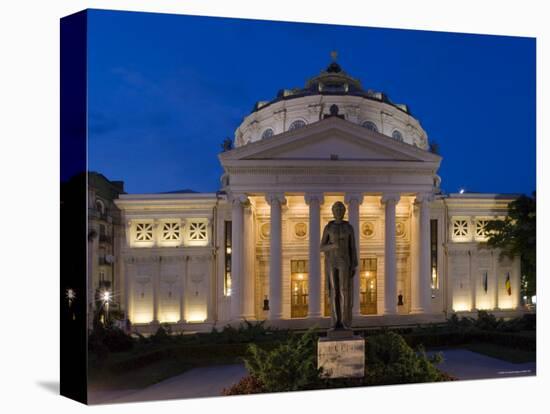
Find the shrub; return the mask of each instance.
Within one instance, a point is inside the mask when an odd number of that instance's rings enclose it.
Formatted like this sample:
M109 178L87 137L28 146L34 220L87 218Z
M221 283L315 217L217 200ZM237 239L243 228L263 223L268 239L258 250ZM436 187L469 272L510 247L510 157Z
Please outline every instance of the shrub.
M265 392L262 383L255 377L251 375L246 375L248 376L243 377L240 381L229 388L224 388L222 391L222 395L238 395L253 394Z
M480 310L479 311L476 319L468 317L460 317L454 312L447 321L447 329L454 331L466 331L474 329L485 331L518 332L524 330L536 330L536 314L525 314L521 317L505 320L501 318L497 319L494 315L486 311Z
M237 327L227 325L220 331L214 328L212 330L209 334L203 334L202 338L208 342L221 343L241 343L260 342L276 338L280 338L287 335L287 331L280 331L273 329L269 329L265 327L265 321L251 322L246 320Z
M483 310L479 310L477 319L473 323L476 328L483 330L495 330L502 322L502 320L497 320L495 316Z
M433 366L443 361L440 354L428 358L421 346L416 353L401 336L393 332L388 332L368 337L366 345L366 372L363 378L320 379L321 370L317 369L316 336L311 329L301 336L293 335L286 341L280 344L271 351L262 350L253 344L249 345L250 355L244 359L251 376L230 389L225 391L227 395L257 392L273 392L357 386L443 381L453 379Z
M272 351L266 351L254 344L248 345L249 356L245 357L246 366L251 375L263 384L263 388L265 392L293 391L311 388L319 381L320 370L317 369L316 337L312 328L302 335L291 335L288 340L279 344Z
M171 334L171 329L170 325L166 324L161 324L158 328L155 334L151 336L150 341L157 344L170 342L171 338L170 336Z
M116 327L110 325L106 326L98 325L89 336L88 343L89 350L94 353L99 357L105 357L107 352L121 352L129 350L133 347L134 342L130 335L127 334L122 330Z
M412 348L408 346L403 337L393 332L388 332L383 334L371 337L367 340L366 353L366 364L367 368L364 383L370 385L396 384L407 383L428 382L442 381L447 378L438 370L433 366L443 361L441 355L436 355L431 358L427 357L422 347L416 353Z

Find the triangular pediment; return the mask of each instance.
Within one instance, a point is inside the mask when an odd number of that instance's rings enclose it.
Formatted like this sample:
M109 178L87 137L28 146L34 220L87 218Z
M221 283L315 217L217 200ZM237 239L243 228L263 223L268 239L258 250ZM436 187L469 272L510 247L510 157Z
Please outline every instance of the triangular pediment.
M284 133L265 140L252 143L221 154L219 160L223 161L252 160L293 161L311 161L328 160L351 161L383 161L438 162L442 159L436 155L408 144L400 142L381 134L366 129L350 122L335 117L323 120L307 126L301 129Z

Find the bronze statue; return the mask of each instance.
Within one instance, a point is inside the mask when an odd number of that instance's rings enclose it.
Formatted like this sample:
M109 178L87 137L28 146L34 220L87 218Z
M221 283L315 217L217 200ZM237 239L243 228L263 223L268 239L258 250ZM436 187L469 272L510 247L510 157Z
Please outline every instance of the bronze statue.
M353 226L343 219L346 209L342 202L335 202L332 207L334 219L324 227L320 250L325 253L325 264L326 286L329 292L331 307L332 331L347 330L351 329L353 300L353 277L358 263Z

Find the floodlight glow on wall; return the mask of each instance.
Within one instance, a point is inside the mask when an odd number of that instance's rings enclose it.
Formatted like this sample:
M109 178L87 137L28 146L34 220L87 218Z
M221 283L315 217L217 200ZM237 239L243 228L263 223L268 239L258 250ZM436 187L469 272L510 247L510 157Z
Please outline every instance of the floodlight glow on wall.
M197 323L204 322L206 319L206 312L203 310L195 310L190 312L189 311L189 315L187 319L187 322L193 323Z

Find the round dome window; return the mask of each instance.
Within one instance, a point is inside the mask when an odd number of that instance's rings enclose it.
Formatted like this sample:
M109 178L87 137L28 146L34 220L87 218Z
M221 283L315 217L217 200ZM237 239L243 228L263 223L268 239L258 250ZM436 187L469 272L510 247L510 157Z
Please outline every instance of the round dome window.
M261 138L264 139L272 137L274 134L274 133L273 129L269 128L267 128L262 134Z
M396 130L394 130L392 134L392 138L396 139L397 140L403 142L404 140L402 135L400 131Z
M362 126L371 131L378 132L378 129L375 123L371 121L365 121L362 125Z
M293 122L292 122L289 127L289 131L293 131L294 130L299 129L305 126L307 124L302 120L297 120Z

